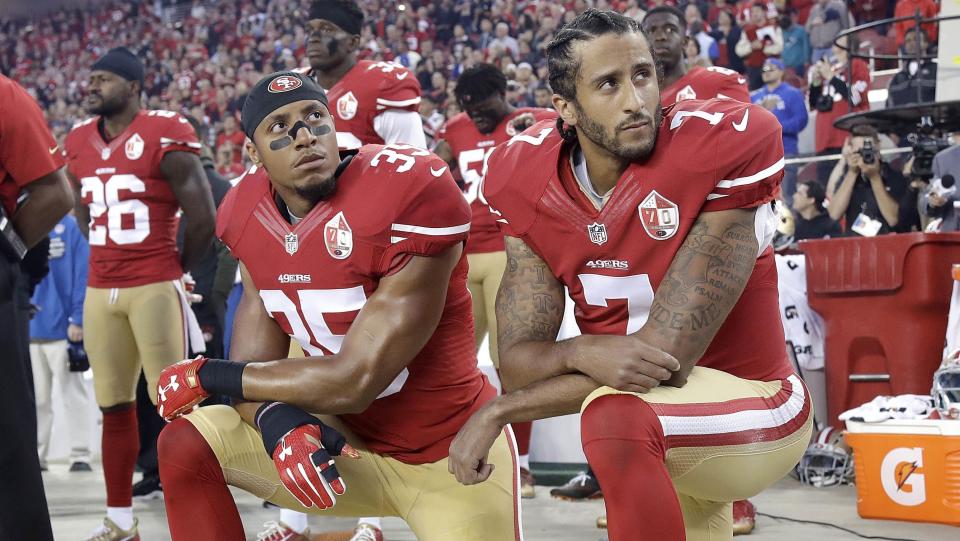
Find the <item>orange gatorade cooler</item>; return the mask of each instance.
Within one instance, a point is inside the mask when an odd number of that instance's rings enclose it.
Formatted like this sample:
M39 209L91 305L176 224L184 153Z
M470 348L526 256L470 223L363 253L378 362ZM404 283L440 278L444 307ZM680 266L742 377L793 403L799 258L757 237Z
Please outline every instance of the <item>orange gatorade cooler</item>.
M854 449L858 514L862 517L960 525L960 420L889 420L877 423L847 422L846 442Z

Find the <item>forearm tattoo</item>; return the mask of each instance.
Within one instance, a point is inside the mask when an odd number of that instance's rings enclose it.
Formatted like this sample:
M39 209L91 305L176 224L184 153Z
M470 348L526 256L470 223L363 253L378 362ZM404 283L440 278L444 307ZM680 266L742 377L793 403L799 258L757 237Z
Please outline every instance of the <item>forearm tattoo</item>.
M759 245L754 232L753 213L745 212L737 221L718 227L711 227L703 221L698 221L691 230L672 262L656 293L650 310L649 323L666 333L685 340L693 340L705 349L724 320L738 300L752 273Z
M517 343L525 341L552 341L556 339L563 314L564 302L562 289L552 275L546 263L522 241L508 236L506 242L507 264L496 301L496 311L499 341L499 347L504 350Z

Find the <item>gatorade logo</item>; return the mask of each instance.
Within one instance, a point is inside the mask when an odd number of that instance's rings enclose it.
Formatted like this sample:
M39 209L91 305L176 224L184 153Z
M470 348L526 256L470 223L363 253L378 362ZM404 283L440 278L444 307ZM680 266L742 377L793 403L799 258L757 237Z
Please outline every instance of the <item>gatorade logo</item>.
M912 507L922 504L926 501L925 486L925 475L916 472L923 467L923 448L915 448L896 448L888 452L882 461L880 473L882 487L889 498L899 505Z
M299 78L291 76L284 75L276 78L269 84L268 91L272 93L279 93L293 90L302 86L302 82Z

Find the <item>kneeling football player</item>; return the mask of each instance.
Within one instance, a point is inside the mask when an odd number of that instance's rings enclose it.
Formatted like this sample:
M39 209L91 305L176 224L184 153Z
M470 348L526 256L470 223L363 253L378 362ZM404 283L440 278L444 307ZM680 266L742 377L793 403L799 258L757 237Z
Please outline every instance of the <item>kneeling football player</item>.
M198 357L170 367L160 376L158 411L171 422L159 437L160 469L172 539L243 540L242 523L227 485L236 486L287 509L342 516L397 516L403 518L421 541L519 539L516 456L511 431L503 430L491 450L504 466L492 474L492 483L465 488L446 472L449 443L468 418L496 393L476 366L463 246L470 224L470 211L444 162L430 152L406 146L368 145L341 159L325 93L310 77L286 71L263 78L250 93L241 113L248 151L257 167L226 196L218 217L217 234L240 261L244 292L236 318L230 361ZM210 393L236 398L234 405L190 409ZM286 359L291 337L307 353L306 358Z

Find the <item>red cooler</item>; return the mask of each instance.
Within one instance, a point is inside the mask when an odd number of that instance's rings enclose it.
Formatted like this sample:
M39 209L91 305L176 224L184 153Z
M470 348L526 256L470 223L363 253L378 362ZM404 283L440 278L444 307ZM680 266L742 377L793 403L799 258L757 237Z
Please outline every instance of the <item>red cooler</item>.
M926 394L930 392L932 377L941 360L953 282L950 265L960 262L960 233L912 233L881 236L802 241L799 249L806 254L809 304L824 318L826 331L825 356L828 415L831 426L843 428L837 416L844 411L869 401L879 395Z

